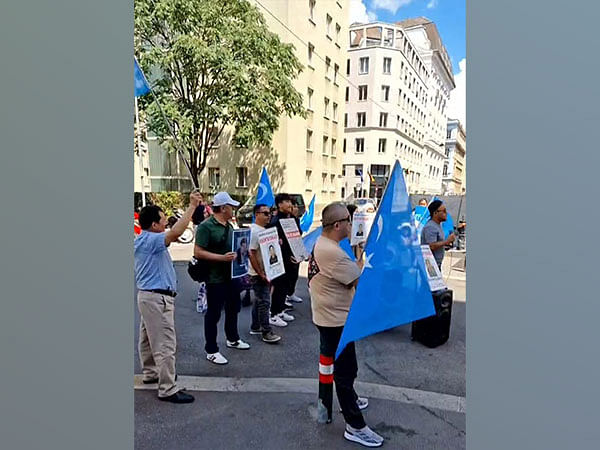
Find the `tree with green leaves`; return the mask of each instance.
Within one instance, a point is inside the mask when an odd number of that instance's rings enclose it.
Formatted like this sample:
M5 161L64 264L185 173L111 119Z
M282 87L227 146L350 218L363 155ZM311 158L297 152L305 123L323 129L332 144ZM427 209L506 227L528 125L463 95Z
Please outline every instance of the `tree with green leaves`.
M294 47L281 41L277 35L269 30L261 12L247 0L136 0L134 41L136 55L142 68L152 81L153 88L166 115L173 125L178 140L187 156L195 185L206 164L210 153L216 147L225 129L232 131L234 145L244 147L269 145L282 115L305 115L301 95L292 84L303 68L294 53ZM149 117L149 128L160 140L174 150L169 127L161 117L158 105L148 96L141 99L141 106Z

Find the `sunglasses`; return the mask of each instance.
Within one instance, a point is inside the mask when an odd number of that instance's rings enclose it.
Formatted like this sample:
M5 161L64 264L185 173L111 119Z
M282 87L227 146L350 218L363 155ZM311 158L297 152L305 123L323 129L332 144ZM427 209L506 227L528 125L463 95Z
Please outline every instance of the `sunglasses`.
M343 219L337 220L326 225L322 225L325 227L329 226L334 225L341 222L348 221L350 224L352 221L350 216L347 217Z

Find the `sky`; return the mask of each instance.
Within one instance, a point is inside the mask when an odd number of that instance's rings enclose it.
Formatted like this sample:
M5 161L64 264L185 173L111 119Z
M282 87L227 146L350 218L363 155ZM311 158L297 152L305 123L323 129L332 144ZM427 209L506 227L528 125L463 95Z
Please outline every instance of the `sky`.
M451 60L456 86L451 95L448 114L450 118L458 118L466 129L466 117L465 113L466 91L466 0L350 0L350 23L379 21L391 23L397 22L405 19L424 16L433 21L437 27Z

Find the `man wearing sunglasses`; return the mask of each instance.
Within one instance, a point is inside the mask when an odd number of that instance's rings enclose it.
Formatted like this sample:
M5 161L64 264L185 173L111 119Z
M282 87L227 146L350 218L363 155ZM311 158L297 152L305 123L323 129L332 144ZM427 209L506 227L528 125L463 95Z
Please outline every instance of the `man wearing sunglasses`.
M250 328L250 334L255 335L262 335L262 340L267 343L275 343L279 341L281 337L273 333L270 322L270 312L271 298L270 291L271 285L266 275L264 268L258 236L259 233L264 230L270 219L271 214L268 206L264 204L257 204L254 208L255 223L250 224L251 231L250 246L250 263L249 274L251 278L252 287L256 298L252 310L252 322Z
M334 381L341 410L346 423L344 435L346 439L370 447L380 447L384 439L366 425L361 410L368 406L368 400L357 396L354 385L358 369L354 343L349 343L334 363L334 357L352 302L355 289L363 267L362 250L355 263L340 246L339 242L350 236L352 226L350 213L342 203L333 203L325 207L322 213L323 230L315 245L309 260L309 271L308 276L313 322L318 328L320 335L319 393L319 409L327 411L328 419L331 418L333 385Z
M440 271L442 266L445 250L445 246L452 244L455 239L454 233L451 233L447 239L444 239L445 235L441 223L447 221L447 212L446 207L441 200L434 200L428 207L431 218L423 228L421 236L421 244L423 245L428 244L433 254Z

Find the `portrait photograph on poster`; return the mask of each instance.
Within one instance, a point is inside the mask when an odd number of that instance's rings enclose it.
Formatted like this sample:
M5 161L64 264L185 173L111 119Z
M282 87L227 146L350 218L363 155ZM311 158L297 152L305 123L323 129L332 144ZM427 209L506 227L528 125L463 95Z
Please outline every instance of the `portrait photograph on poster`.
M264 269L267 279L270 281L284 274L285 270L281 249L276 228L269 228L259 233L258 237Z
M232 250L236 255L232 263L232 278L238 278L247 274L249 269L249 253L250 229L239 229L233 231Z

